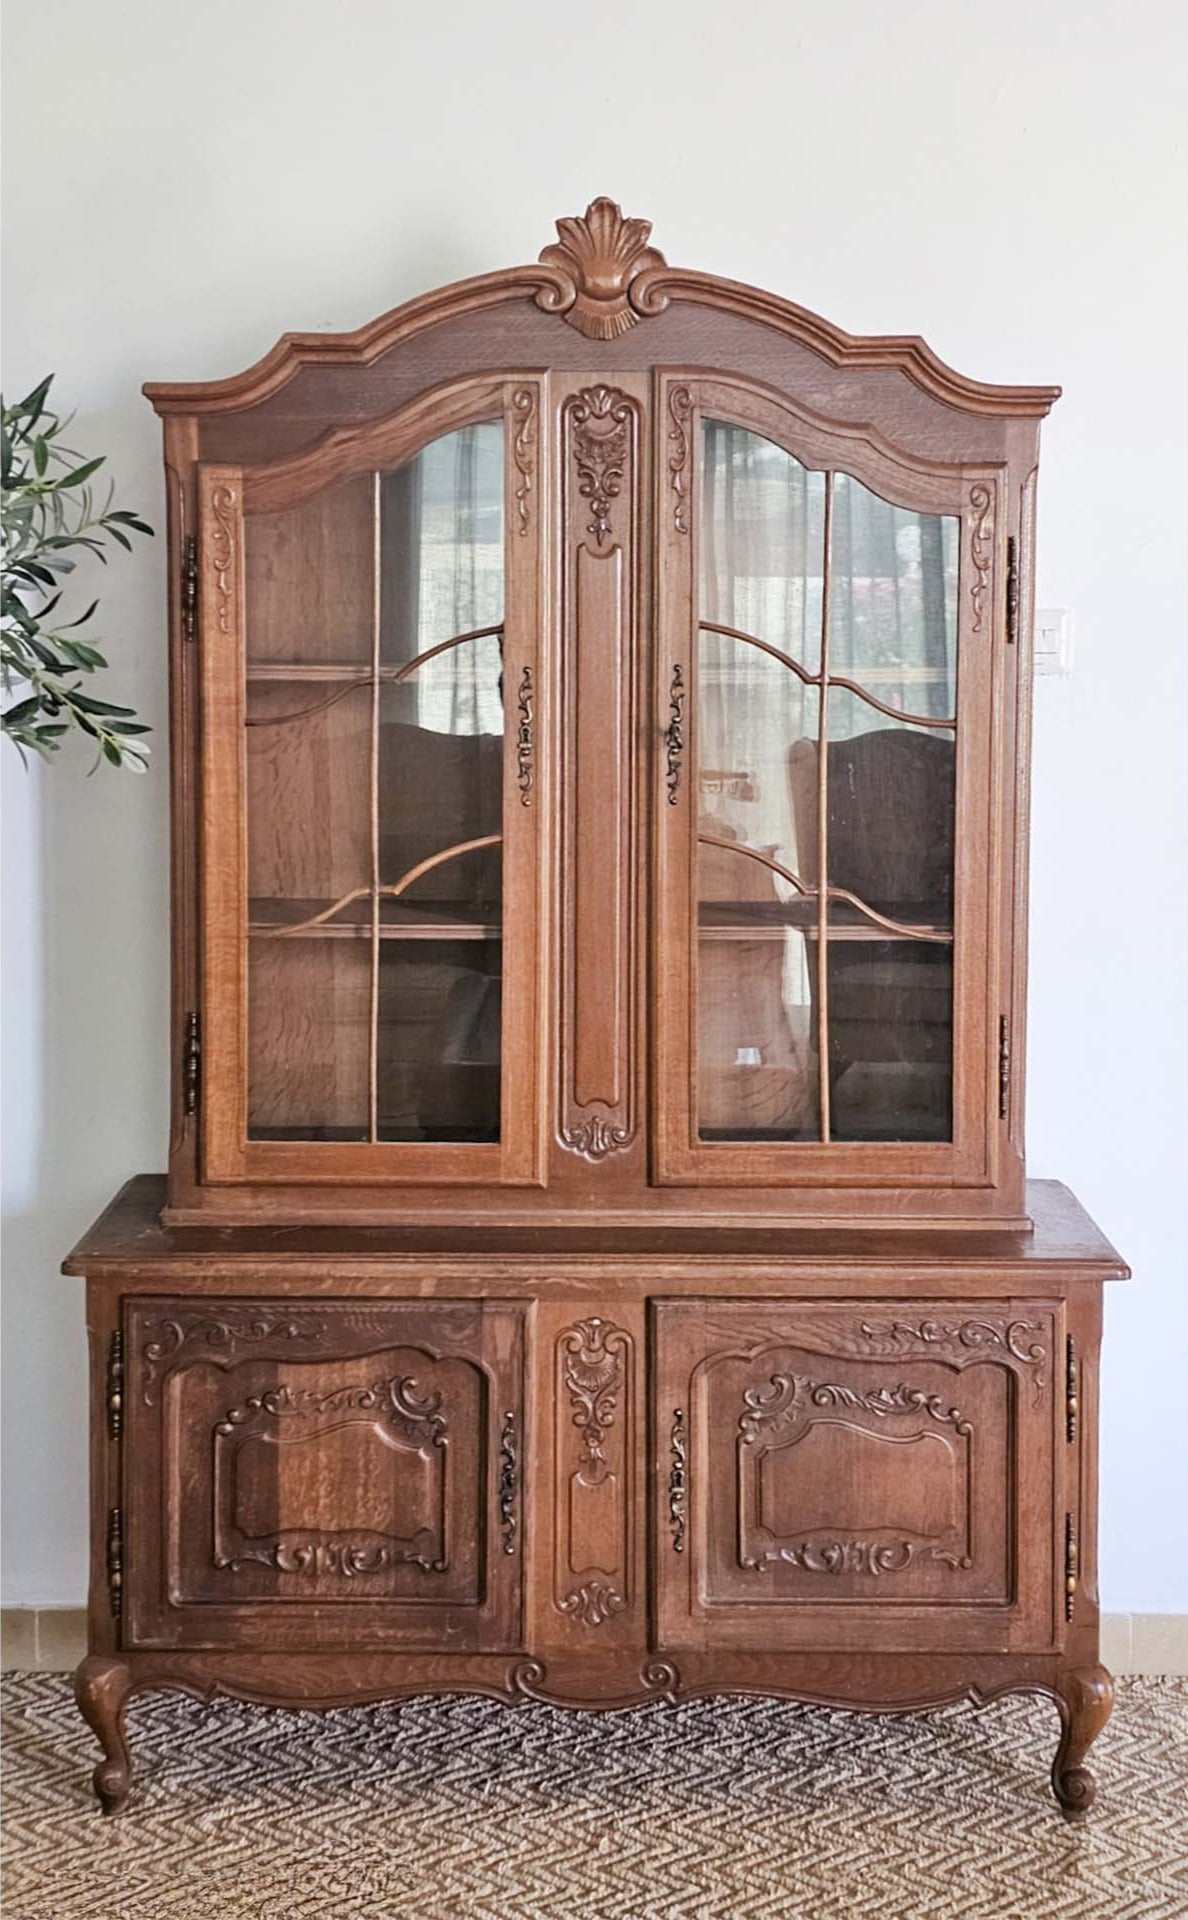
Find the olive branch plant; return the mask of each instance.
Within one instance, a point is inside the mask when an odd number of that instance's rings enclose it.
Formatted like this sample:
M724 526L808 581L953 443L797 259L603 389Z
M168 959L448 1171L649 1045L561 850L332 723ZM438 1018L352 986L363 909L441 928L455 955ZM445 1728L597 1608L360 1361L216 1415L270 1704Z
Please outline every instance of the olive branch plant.
M0 730L11 739L27 765L27 749L48 760L73 731L96 742L94 769L102 762L144 772L150 750L142 737L152 729L138 721L134 710L83 692L83 679L109 664L93 640L78 637L97 611L97 599L73 620L54 620L64 592L61 582L76 569L75 552L91 553L106 565L108 541L131 552L133 534L152 536L154 530L133 511L113 508L113 484L100 505L90 485L105 457L86 459L65 444L62 437L70 423L46 407L53 374L12 407L0 400L2 416L2 590L0 594L0 687L6 704L0 714Z

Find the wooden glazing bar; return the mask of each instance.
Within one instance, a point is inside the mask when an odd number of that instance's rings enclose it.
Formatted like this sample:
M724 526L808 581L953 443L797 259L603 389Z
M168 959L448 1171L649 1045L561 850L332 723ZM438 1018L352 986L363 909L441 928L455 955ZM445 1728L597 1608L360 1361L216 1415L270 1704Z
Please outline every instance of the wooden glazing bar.
M818 719L817 805L817 894L818 900L817 983L819 1104L820 1137L823 1144L831 1141L828 1045L828 785L827 732L832 578L832 531L834 488L834 473L828 470L825 479L819 714Z
M823 686L824 674L813 676L795 658L776 646L746 631L719 623L702 620L698 623L700 630L730 638L751 646L775 659L788 668L807 686ZM856 681L843 676L831 676L829 684L848 690L876 709L895 719L918 726L956 731L956 718L940 718L912 713L892 703L884 702Z
M379 756L380 726L380 660L382 613L382 592L381 476L377 470L372 477L372 589L371 716L370 741L370 850L371 872L370 929L369 1089L369 1138L372 1143L378 1142L378 1053L380 940L379 917L380 887Z

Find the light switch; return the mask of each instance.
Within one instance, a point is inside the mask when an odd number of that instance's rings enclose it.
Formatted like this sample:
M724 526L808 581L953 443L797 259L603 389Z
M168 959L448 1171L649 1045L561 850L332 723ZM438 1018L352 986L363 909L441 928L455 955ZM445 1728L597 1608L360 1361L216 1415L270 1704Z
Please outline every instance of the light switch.
M1038 610L1034 615L1033 670L1036 676L1069 676L1072 670L1073 619L1071 610L1066 608Z

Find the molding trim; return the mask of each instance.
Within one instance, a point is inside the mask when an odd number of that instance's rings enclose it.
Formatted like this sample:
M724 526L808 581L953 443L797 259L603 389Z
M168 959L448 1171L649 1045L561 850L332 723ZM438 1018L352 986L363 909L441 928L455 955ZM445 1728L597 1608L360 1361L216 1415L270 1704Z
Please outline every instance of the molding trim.
M86 1611L81 1608L12 1608L0 1609L0 1665L6 1671L70 1672L86 1654ZM1106 1614L1101 1617L1101 1659L1115 1676L1144 1674L1188 1674L1188 1614L1137 1614Z
M1003 417L1043 418L1060 395L1060 387L1001 385L969 379L945 364L920 336L855 336L779 295L714 275L669 266L648 243L650 223L624 217L614 201L595 199L582 218L558 220L559 243L546 248L538 263L473 277L421 295L354 331L340 334L288 333L255 365L226 379L202 382L150 382L142 389L158 414L222 412L255 406L279 391L305 366L368 366L423 330L453 318L527 299L600 343L681 301L735 313L792 337L835 367L899 371L932 397L966 412Z

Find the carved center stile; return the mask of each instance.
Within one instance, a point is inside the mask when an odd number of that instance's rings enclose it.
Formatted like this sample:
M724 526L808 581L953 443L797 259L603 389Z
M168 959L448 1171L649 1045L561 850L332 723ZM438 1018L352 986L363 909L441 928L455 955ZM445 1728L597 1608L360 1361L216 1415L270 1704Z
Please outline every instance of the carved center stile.
M594 1316L567 1329L558 1340L559 1392L568 1399L570 1433L578 1439L559 1449L565 1486L565 1525L558 1514L559 1553L557 1603L559 1611L592 1628L600 1626L627 1608L626 1573L628 1546L623 1434L615 1431L621 1401L630 1394L631 1338L624 1330Z

